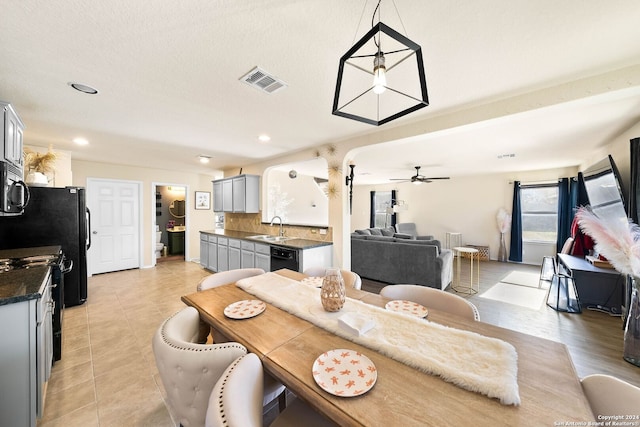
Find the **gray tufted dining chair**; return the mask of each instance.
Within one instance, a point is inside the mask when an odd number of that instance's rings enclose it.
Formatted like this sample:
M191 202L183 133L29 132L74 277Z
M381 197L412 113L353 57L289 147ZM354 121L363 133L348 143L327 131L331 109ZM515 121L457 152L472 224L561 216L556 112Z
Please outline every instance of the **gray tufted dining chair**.
M246 347L236 342L228 342L220 344L196 344L199 330L199 313L194 307L186 307L165 320L158 329L152 339L152 347L158 371L167 396L167 402L173 417L182 427L204 426L209 397L214 386L230 364L239 357L247 353ZM265 405L284 393L284 386L266 376L262 401Z

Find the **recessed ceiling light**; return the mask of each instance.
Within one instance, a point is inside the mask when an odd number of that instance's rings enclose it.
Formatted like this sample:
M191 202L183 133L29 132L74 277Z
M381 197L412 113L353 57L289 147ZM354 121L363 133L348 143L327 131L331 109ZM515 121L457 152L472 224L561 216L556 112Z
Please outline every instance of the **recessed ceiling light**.
M81 84L80 83L68 82L68 85L75 89L75 90L88 94L98 94L98 90L94 88L87 85Z
M264 134L263 134L258 137L258 139L262 142L266 142L270 141L271 138L268 135Z
M84 146L89 144L89 142L88 140L84 138L79 137L73 139L73 142L78 145Z
M209 156L203 155L199 155L198 157L200 162L204 164L205 164L209 163L211 157Z

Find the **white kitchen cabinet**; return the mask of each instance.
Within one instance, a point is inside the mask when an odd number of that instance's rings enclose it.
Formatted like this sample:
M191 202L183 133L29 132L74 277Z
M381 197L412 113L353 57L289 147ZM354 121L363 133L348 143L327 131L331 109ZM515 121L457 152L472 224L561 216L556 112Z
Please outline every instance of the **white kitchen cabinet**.
M298 260L299 264L299 271L302 272L309 268L322 267L331 267L333 260L332 245L325 245L302 250L299 251L299 256Z
M255 268L255 247L253 242L243 241L241 243L241 268Z
M266 273L270 271L270 245L263 244L259 243L255 243L255 267L263 269Z
M222 212L255 213L259 212L259 187L260 177L257 175L239 175L237 176L213 181L214 203L214 212Z
M4 160L23 171L23 139L24 125L11 105L0 101L0 129L3 133L4 143L4 152L3 154Z
M236 239L228 239L228 270L239 269L241 265L241 245L240 240Z

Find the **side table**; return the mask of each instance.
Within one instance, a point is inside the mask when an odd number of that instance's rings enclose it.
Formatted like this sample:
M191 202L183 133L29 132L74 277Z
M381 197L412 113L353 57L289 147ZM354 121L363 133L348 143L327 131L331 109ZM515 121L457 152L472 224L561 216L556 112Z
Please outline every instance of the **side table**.
M457 255L457 281L456 285L452 287L455 292L464 293L471 295L479 292L479 282L480 270L479 253L478 249L467 247L454 247L453 250ZM469 254L470 262L470 268L469 285L462 284L461 277L461 258L463 253ZM476 271L477 269L477 275L474 289L474 257L477 262Z

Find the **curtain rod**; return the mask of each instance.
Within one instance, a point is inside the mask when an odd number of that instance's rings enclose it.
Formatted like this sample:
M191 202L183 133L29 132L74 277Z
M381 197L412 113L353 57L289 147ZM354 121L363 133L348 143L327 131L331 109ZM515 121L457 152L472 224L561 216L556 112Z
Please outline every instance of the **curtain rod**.
M562 178L559 178L555 180L550 180L530 181L520 181L522 185L541 184L541 185L546 184L555 184L559 182ZM513 184L515 180L509 180L508 184ZM577 180L577 177L567 177L573 180Z

